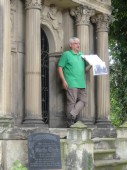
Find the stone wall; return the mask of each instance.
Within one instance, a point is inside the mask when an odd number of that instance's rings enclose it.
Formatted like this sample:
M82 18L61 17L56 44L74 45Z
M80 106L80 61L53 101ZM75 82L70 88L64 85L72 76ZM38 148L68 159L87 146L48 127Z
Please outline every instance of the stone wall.
M43 131L39 128L35 128L31 129L32 128L26 128L28 129L22 128L8 129L7 132L3 133L3 140L0 140L0 169L3 170L10 170L11 167L14 162L18 160L25 166L27 167L28 165L28 143L27 138L32 132L32 134L37 133L47 133L55 134L60 136L61 148L61 152L62 170L85 170L93 170L93 142L91 139L91 132L85 125L80 122L78 122L70 128L68 129L51 129Z

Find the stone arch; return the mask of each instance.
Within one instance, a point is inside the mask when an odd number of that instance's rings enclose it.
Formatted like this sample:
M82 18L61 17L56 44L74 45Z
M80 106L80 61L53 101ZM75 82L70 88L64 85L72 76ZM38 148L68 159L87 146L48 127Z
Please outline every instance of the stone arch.
M55 36L51 30L50 28L45 25L42 24L41 26L45 33L47 37L49 45L49 53L52 53L57 51L56 42L54 36L55 38Z
M47 37L49 45L49 53L60 52L61 52L63 47L59 41L58 35L57 35L56 31L52 29L52 28L48 22L44 23L41 23L41 26L45 33Z
M55 14L50 12L51 11L51 7L45 6L42 8L41 15L41 24L42 28L44 31L48 39L49 45L49 53L59 52L63 51L63 32L62 21L63 23L62 18L62 12L58 9L55 7Z

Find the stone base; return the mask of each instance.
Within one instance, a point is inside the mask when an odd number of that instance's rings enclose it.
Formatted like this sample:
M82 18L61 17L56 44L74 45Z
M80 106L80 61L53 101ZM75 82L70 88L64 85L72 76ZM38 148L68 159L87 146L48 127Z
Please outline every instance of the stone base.
M92 132L91 136L92 134L92 138L98 138L96 137L100 138L104 138L104 137L108 138L112 138L117 136L116 131L116 129L112 127L110 128L99 128L96 126L93 128L91 128Z
M49 128L47 127L43 127L43 129L41 125L41 127L28 127L20 126L22 127L15 126L13 127L8 127L0 129L0 140L22 140L27 139L28 136L34 133L49 133Z
M111 128L112 126L111 122L108 120L97 120L96 122L96 126L99 128Z
M91 128L95 126L95 122L94 119L90 118L92 119L80 119L79 117L79 121L80 121L88 127Z
M25 119L25 121L23 121L22 125L30 127L37 127L40 126L38 127L43 126L49 126L42 121L44 120L36 119Z
M0 117L0 127L6 127L13 124L14 123L12 119L12 117Z

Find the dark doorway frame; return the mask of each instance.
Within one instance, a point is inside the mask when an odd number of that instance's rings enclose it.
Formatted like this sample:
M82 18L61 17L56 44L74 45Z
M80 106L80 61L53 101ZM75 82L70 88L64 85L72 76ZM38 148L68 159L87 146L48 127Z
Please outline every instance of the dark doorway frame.
M49 123L49 45L47 37L43 29L41 27L41 90L42 106L42 115L44 123L47 124Z

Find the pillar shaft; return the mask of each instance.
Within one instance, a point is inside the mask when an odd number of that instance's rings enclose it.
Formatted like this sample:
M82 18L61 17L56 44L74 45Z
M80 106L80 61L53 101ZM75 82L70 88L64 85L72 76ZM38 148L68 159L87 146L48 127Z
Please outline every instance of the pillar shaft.
M89 26L87 25L77 25L77 35L80 40L81 44L81 51L85 54L89 54L90 52L89 36Z
M42 118L41 107L41 45L40 36L41 38L40 31L40 14L41 4L41 0L37 0L36 2L33 0L32 1L26 0L26 47L25 66L25 123L30 123L34 122L37 123L41 122Z
M71 15L76 17L77 35L77 36L80 40L81 46L81 50L83 53L88 55L90 52L90 27L89 29L90 23L90 18L93 14L94 16L94 10L90 9L89 8L85 6L81 6L82 7L78 7L76 10L72 10L71 13ZM92 69L87 75L87 94L88 103L82 111L80 115L82 121L83 121L87 124L93 124L94 120L94 87L94 79L92 73Z
M97 46L97 53L100 58L105 62L108 70L108 75L105 75L97 76L97 123L99 124L103 124L104 126L104 121L107 125L108 120L108 116L110 112L110 97L109 78L109 62L108 45L108 29L110 18L108 15L100 14L92 18L93 23L96 23L96 30L97 38L96 42Z
M8 0L0 0L0 9L1 7L0 14L0 71L1 69L0 74L0 115L1 119L0 122L4 122L5 118L7 122L11 117L11 86L10 88L11 81L10 76L11 78L10 72L11 74L11 67L10 62L11 64L10 46L10 1Z

